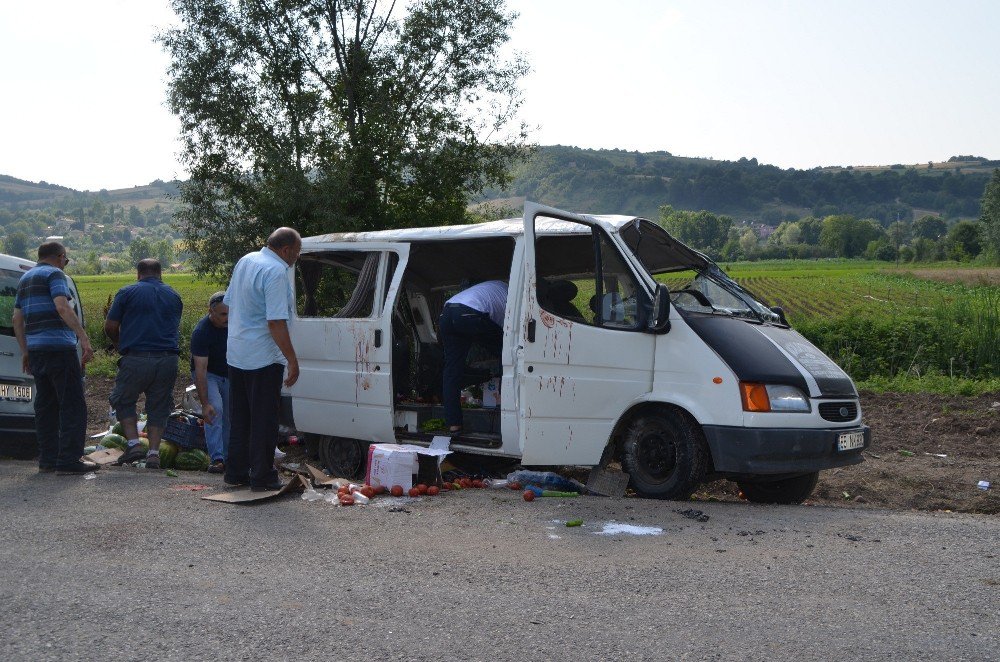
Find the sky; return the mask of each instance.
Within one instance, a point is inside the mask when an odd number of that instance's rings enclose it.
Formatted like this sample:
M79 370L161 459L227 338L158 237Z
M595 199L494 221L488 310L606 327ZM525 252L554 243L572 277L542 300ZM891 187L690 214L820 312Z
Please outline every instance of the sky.
M533 70L523 81L522 117L532 128L532 142L644 151L665 150L675 155L732 160L745 157L786 168L924 163L966 153L1000 160L1000 38L1000 2L981 0L617 0L508 0L508 6L519 13L510 46L525 55ZM167 0L51 0L32 2L0 1L0 131L0 174L87 190L116 189L187 176L177 159L179 124L165 107L167 57L152 36L174 21Z

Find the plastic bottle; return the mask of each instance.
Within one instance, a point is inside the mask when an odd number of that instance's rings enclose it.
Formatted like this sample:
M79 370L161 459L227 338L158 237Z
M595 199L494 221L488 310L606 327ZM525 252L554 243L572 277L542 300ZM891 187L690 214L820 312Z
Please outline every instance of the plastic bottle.
M508 483L516 482L526 486L538 486L545 490L560 491L571 491L581 493L585 490L583 485L577 481L565 477L553 472L519 470L508 474L506 479Z

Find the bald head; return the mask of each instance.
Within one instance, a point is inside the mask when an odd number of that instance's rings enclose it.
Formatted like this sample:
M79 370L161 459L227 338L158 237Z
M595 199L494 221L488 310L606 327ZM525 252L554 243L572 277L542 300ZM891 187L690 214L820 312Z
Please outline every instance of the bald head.
M146 258L139 261L136 266L138 278L151 277L155 277L160 278L162 274L162 270L160 262L153 258Z
M281 227L272 232L267 241L267 247L282 258L291 267L298 258L302 243L300 235L295 229L287 227Z
M277 252L278 249L295 246L301 244L301 238L299 234L295 229L288 227L280 227L272 232L267 241L267 247Z

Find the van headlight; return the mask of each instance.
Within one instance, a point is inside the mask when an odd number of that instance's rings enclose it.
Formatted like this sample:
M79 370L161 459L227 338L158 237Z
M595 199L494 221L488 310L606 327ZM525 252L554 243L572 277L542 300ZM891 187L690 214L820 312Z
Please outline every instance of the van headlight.
M811 408L808 398L801 390L793 386L740 382L741 397L744 411L753 412L810 412Z

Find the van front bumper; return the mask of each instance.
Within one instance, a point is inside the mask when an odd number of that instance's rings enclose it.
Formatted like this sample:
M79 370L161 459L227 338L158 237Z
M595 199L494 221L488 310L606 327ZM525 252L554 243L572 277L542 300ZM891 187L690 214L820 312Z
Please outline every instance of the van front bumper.
M712 453L715 472L734 474L786 474L811 472L856 464L863 461L862 451L871 445L871 432L869 426L864 425L859 427L821 429L773 428L754 428L719 426L704 426L703 430ZM863 432L864 447L846 451L838 451L838 439L840 435L848 432Z

